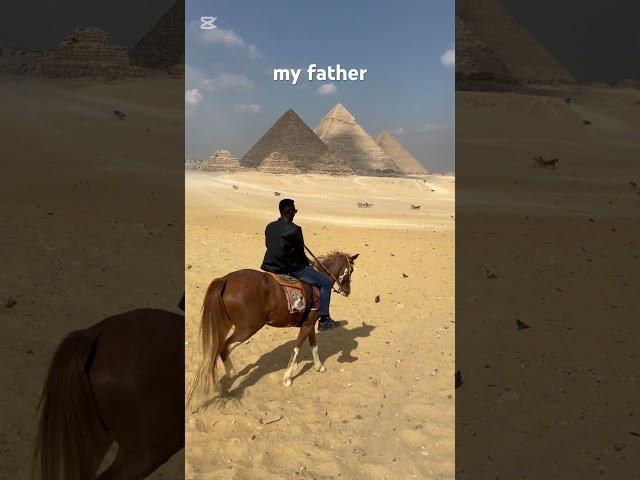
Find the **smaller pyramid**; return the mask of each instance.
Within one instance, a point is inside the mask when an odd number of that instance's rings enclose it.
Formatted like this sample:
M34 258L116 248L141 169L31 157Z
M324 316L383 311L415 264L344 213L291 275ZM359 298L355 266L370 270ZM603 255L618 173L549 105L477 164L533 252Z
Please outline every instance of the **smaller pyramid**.
M320 157L314 165L311 171L313 173L338 176L351 175L355 173L353 169L342 159L334 152L330 148Z
M184 77L184 53L185 31L184 25L185 11L185 0L178 0L155 24L138 42L129 53L132 64L150 68L171 68L171 74L177 77L176 72Z
M333 151L335 155L343 159L355 172L364 174L377 173L393 173L399 170L395 164L368 133L360 126L352 115L342 104L338 103L333 108L320 122L314 131L323 142Z
M200 164L198 169L202 171L212 172L227 173L234 172L240 169L240 165L239 160L232 155L228 150L217 150L214 154Z
M263 173L276 174L298 174L302 172L298 169L292 161L288 158L287 154L278 152L271 152L261 163L257 168L257 170Z
M141 67L131 66L126 48L118 46L112 44L110 35L99 28L78 28L68 35L62 44L38 58L34 63L33 74L57 78L95 78L107 80L117 80L126 78L144 76Z
M398 167L402 173L409 174L426 174L427 170L398 142L396 138L386 131L380 134L376 140L382 149L394 162Z

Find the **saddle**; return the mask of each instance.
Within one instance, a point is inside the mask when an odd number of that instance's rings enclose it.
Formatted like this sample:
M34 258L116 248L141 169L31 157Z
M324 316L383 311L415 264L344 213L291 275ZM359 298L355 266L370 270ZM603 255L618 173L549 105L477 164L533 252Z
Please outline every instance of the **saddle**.
M276 282L283 287L287 301L287 306L290 314L298 316L296 324L301 325L306 319L311 311L315 311L319 309L319 289L286 274L276 274L268 272Z

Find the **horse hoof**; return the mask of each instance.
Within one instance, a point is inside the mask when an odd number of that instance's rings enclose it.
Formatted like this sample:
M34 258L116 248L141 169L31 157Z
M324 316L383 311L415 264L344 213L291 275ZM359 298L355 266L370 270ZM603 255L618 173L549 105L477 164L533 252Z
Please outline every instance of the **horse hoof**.
M323 364L320 368L316 368L317 372L322 373L326 372L326 368Z
M287 379L283 381L283 385L284 387L288 387L292 385L292 381L291 379Z

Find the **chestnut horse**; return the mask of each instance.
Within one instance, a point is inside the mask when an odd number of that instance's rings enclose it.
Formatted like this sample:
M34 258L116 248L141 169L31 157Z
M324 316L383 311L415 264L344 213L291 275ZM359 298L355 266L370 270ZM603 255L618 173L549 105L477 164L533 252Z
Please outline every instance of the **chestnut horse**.
M90 480L95 478L100 465L111 445L117 442L118 452L114 462L95 480L144 479L184 446L184 316L166 311L153 309L138 309L108 318L86 329L72 332L59 345L51 362L40 402L41 413L36 443L37 477L47 480Z
M287 387L291 385L300 346L307 338L311 348L315 369L319 372L327 371L319 357L315 334L315 324L319 317L318 312L312 311L301 325L297 325L298 318L289 313L284 290L269 273L247 269L243 269L213 280L209 286L203 301L200 331L202 346L202 361L189 390L187 404L190 404L196 390L201 383L206 397L212 389L219 390L220 385L216 374L218 356L224 363L227 379L231 380L236 374L230 358L230 353L266 325L279 328L300 326L298 337L287 367L284 374L283 385ZM338 283L338 292L348 297L351 287L351 275L354 270L354 261L360 254L351 255L341 252L334 252L313 263L315 269L330 278L332 285ZM227 337L232 325L234 328L233 333Z

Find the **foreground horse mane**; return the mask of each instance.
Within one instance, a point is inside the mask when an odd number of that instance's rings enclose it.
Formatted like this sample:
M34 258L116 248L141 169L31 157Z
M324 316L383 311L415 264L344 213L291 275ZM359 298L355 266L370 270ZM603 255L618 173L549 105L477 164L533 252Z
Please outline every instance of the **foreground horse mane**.
M323 256L319 257L319 260L326 260L333 259L337 257L345 257L345 256L349 257L349 254L346 253L338 250L335 250Z

